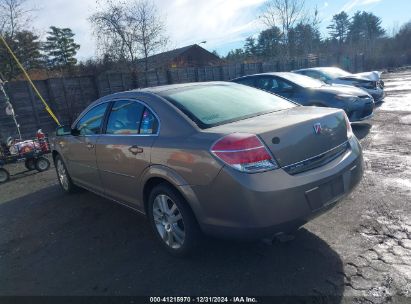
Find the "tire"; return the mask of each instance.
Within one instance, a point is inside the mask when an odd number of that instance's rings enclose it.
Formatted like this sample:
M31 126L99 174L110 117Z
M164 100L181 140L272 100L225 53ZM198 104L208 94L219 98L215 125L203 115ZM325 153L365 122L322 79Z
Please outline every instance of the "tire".
M194 215L187 203L179 192L168 184L163 183L154 187L150 194L148 204L148 215L151 226L155 234L162 245L168 252L176 256L186 256L194 252L199 245L202 238L202 234Z
M60 155L57 155L54 160L57 176L59 183L60 186L64 192L69 193L74 193L78 191L79 189L72 181L65 164Z
M7 182L10 178L9 172L6 169L0 168L0 184L3 183Z
M48 159L44 157L40 157L35 160L35 167L37 171L42 172L47 171L50 167L50 163Z
M36 168L36 163L35 159L31 158L29 160L28 158L25 162L25 167L30 171L35 170Z

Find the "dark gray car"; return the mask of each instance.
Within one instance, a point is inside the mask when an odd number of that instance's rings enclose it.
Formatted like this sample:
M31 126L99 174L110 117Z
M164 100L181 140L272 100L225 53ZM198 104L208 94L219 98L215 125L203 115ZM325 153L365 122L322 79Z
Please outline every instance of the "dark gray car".
M101 98L88 107L71 126L58 128L53 154L59 181L64 191L71 192L80 186L147 215L155 233L166 249L175 254L183 255L194 248L202 233L211 235L245 238L261 238L296 229L312 218L331 208L358 184L363 173L361 147L352 132L345 113L337 109L310 107L302 107L269 93L234 83L214 82L166 86L114 94Z
M372 96L363 90L352 86L340 85L329 85L321 81L305 76L289 72L279 72L275 73L264 73L245 76L231 80L234 82L251 86L276 94L305 106L315 106L341 108L345 111L351 122L361 121L371 117L374 109L374 102Z
M317 79L321 80L329 84L346 85L358 87L366 91L374 98L374 102L377 104L382 102L385 96L384 87L384 83L381 79L381 72L376 71L359 73L353 74L351 73L336 67L316 67L314 68L309 68L292 71L295 73L308 76Z

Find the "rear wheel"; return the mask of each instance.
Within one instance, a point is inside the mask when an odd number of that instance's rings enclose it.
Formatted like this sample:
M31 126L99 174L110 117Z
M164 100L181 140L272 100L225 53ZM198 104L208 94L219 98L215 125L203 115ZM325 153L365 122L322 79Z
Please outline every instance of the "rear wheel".
M62 160L61 156L57 155L55 158L55 166L59 183L62 189L67 193L71 193L76 192L79 188L73 183L65 165L63 160Z
M50 163L48 159L44 157L40 157L36 159L35 163L35 167L37 171L42 172L48 170L50 167Z
M151 226L164 248L174 255L179 256L185 256L195 250L201 238L201 232L193 214L181 194L172 187L164 183L153 188L149 197L148 208L148 214Z
M30 171L35 170L36 168L36 163L35 159L31 158L29 160L28 158L25 162L25 167Z
M10 177L9 173L6 169L0 168L0 183L4 183L8 181Z

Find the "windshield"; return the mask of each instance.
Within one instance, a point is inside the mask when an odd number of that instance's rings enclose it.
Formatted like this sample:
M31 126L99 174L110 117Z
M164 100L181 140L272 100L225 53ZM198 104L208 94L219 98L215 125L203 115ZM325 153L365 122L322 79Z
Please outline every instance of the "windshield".
M160 93L160 95L167 99L182 111L201 128L207 128L271 112L287 109L296 106L296 105L280 97L257 89L242 85L234 84L211 84L209 85L201 85L181 88Z
M347 76L351 75L350 73L339 68L326 68L322 69L318 69L322 72L328 76L332 78L344 77Z
M295 73L282 73L279 76L302 87L307 88L316 88L326 85L323 81L306 76Z

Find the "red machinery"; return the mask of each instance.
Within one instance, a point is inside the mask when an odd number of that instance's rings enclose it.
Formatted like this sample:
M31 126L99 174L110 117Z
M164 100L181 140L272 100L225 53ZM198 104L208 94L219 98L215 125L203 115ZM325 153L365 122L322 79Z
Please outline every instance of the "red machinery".
M29 170L36 170L40 172L48 170L50 166L50 162L44 155L51 153L49 143L47 138L40 128L36 134L36 138L29 140L20 140L9 138L6 144L0 145L0 184L8 181L10 177L9 171L5 167L6 165L21 162L25 162L25 167Z

